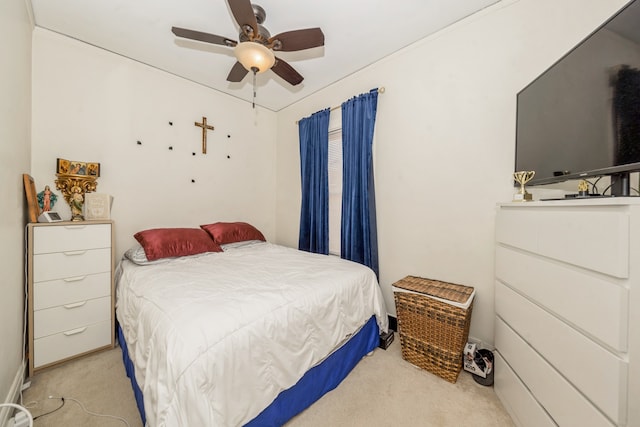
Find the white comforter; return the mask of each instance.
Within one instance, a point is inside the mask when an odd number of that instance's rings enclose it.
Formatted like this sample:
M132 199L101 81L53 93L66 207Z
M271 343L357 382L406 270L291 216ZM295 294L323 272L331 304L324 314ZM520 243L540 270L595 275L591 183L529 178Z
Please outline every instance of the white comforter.
M364 266L335 257L312 254L268 243L259 243L218 253L176 259L152 266L138 266L127 260L122 261L119 271L117 294L117 313L135 368L136 379L143 392L147 424L151 426L240 426L257 416L280 392L293 386L306 371L320 362L375 314L380 330L387 331L387 316L382 296L374 273Z

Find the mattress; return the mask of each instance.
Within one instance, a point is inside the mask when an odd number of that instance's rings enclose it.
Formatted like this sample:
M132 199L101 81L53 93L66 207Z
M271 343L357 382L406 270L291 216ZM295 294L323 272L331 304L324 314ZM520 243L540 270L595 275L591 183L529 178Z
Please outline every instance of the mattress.
M119 265L117 277L117 315L136 379L144 397L145 414L148 425L158 426L193 425L232 426L244 425L255 418L284 391L292 388L309 370L319 365L359 330L373 316L380 331L388 331L386 309L375 275L368 267L335 257L308 253L265 242L228 248L223 252L171 259L151 265L139 266L125 259Z

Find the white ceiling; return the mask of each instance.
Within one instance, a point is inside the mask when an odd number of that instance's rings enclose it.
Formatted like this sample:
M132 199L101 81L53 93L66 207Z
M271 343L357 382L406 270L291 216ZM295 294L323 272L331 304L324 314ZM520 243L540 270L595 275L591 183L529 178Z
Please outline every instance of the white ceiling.
M256 0L266 11L265 27L274 35L286 31L320 26L325 36L325 46L297 52L279 52L277 56L288 62L306 79L299 85L292 86L270 71L257 75L257 104L276 112L406 46L431 34L499 0L314 0ZM232 48L176 38L170 29L175 26L215 34L238 41L238 29L225 0L31 0L36 25L102 48L251 102L253 95L251 72L239 83L226 82L226 78L235 61Z

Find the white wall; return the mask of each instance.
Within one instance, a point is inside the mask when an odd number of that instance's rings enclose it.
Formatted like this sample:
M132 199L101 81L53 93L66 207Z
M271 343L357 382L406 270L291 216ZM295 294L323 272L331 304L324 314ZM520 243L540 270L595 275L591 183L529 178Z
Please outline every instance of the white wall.
M240 220L253 223L269 239L275 237L275 153L276 113L259 108L252 109L251 104L111 53L37 27L34 33L33 112L32 170L38 192L48 185L55 189L56 158L101 163L101 171L97 191L114 195L112 215L116 232L116 252L118 257L135 242L132 235L142 229L160 227L195 227L210 222ZM208 132L208 154L203 155L201 149L202 130L193 124L204 116L216 130ZM71 211L58 191L58 203L53 207L68 219Z
M474 286L477 292L470 335L489 344L493 344L494 220L496 203L510 201L514 193L512 176L514 161L516 93L627 2L623 0L525 0L503 1L405 49L283 110L278 115L277 174L277 238L280 243L296 247L299 224L300 194L298 131L295 121L323 108L340 105L344 100L375 87L384 86L387 92L379 96L375 143L375 177L376 181L381 284L390 314L395 314L391 284L407 275L416 275Z
M25 200L22 177L22 173L29 173L31 97L30 77L31 71L31 36L32 24L23 0L3 0L0 4L0 37L3 41L0 86L0 193L2 197L4 218L0 223L0 270L2 274L0 284L0 397L3 402L14 399L13 393L22 372L21 364L23 352L24 254L24 229L26 218ZM0 425L4 422L0 412Z

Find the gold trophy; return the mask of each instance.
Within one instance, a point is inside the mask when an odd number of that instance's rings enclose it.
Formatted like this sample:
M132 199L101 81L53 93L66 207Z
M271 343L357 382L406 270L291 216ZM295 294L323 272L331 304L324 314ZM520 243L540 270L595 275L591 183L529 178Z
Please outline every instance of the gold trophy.
M525 190L525 184L531 180L535 176L535 171L518 171L513 173L514 178L520 185L520 189L518 193L514 194L513 201L521 202L532 201L532 195Z

